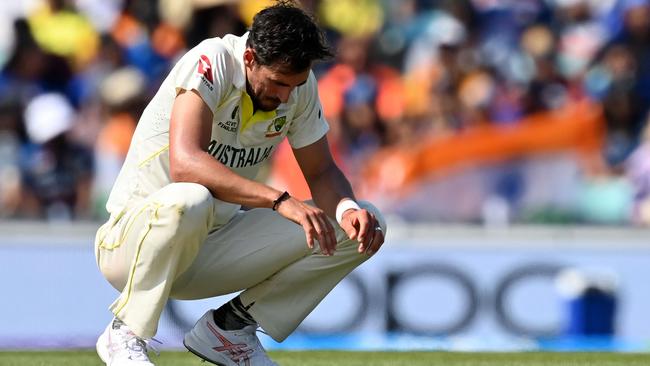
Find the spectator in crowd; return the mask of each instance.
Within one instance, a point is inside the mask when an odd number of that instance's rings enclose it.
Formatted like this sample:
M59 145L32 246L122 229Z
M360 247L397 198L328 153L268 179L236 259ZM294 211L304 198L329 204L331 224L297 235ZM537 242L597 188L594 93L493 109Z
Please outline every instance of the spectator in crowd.
M40 47L49 53L67 58L71 66L77 70L82 69L92 62L99 46L99 38L96 30L84 15L78 12L74 6L74 1L68 0L47 0L31 14L27 18L31 33Z
M23 209L32 216L57 220L86 217L88 212L93 164L90 151L69 140L65 134L72 126L75 121L75 113L73 108L62 94L49 93L37 96L27 105L24 118L29 142L21 147L20 158L20 171L23 183Z
M137 122L146 105L146 101L143 96L145 91L146 78L138 69L131 67L124 67L113 72L104 79L100 88L100 94L105 110L106 118L104 124L99 131L94 149L95 169L95 177L93 187L93 212L95 217L105 217L105 205L114 182L125 160Z
M8 101L4 100L0 106L0 217L4 218L18 215L21 202L20 195L21 190L20 179L20 175L18 165L18 151L20 147L20 140L18 134L19 127L22 122L22 111L20 105L13 101Z
M643 130L642 139L640 144L633 152L627 160L625 166L627 176L633 187L634 193L634 198L633 219L635 223L645 226L650 226L650 113L646 118L645 126Z

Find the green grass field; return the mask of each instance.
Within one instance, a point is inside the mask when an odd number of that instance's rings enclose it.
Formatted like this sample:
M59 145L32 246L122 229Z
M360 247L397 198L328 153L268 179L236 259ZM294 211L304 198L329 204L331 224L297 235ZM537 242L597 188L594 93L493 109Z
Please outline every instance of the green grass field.
M416 365L473 366L568 366L645 366L650 365L650 354L585 353L470 353L448 352L354 352L310 351L308 352L270 352L271 357L282 366L328 366L340 365L361 366ZM101 362L93 351L56 351L54 352L0 352L0 366L102 366ZM159 366L208 366L194 356L186 352L164 352L159 356L153 356L151 360Z

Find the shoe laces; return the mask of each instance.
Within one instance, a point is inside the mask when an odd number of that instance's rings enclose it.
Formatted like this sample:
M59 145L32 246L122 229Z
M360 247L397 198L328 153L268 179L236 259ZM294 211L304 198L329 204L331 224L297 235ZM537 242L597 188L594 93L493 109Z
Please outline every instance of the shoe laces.
M160 356L160 352L159 349L155 346L154 346L153 342L155 342L158 344L163 344L162 342L154 338L152 338L148 340L144 340L144 341L146 345L147 349L152 351L157 355L155 356Z
M120 349L128 353L128 359L136 361L149 361L148 350L152 350L158 357L160 353L156 347L152 343L152 341L162 344L163 343L153 338L149 340L145 340L137 336L123 323L120 320L113 328L114 333L117 343L121 346Z
M257 325L251 325L242 329L241 332L246 337L249 344L254 348L258 348L263 351L264 355L266 353L266 349L263 346L259 338L256 333L258 332L266 335L270 335Z
M249 325L239 330L235 331L237 336L241 336L245 338L247 342L250 341L250 343L257 343L258 341L256 334L258 327L257 325Z

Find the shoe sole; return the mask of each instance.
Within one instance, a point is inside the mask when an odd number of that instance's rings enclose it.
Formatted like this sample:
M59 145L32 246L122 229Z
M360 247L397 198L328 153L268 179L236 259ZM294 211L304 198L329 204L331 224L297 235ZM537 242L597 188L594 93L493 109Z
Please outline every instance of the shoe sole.
M183 343L183 344L188 351L192 353L196 356L207 362L220 366L228 366L227 364L219 363L208 358L192 348L193 347L188 346L184 338Z
M96 351L100 359L107 365L109 364L108 359L109 359L108 350L108 341L106 336L106 332L105 332L101 334L96 343Z

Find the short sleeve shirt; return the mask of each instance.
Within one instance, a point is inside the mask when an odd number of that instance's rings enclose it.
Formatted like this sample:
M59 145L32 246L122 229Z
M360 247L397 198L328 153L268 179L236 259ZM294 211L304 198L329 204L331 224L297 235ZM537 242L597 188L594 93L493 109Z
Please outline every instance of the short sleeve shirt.
M106 207L111 215L117 215L128 207L129 203L146 197L172 182L169 171L169 129L172 107L176 96L180 90L196 90L213 114L212 131L207 152L234 172L249 179L254 179L263 162L268 159L279 143L286 137L293 148L299 148L312 144L324 136L328 130L328 125L324 118L317 90L317 82L312 72L305 84L294 89L287 102L270 112L252 112L252 102L246 91L246 79L243 57L246 46L247 34L241 37L229 35L222 38L207 39L186 53L176 64L144 111L134 134L126 160L112 190ZM240 206L214 199L216 224L224 224L239 210Z

